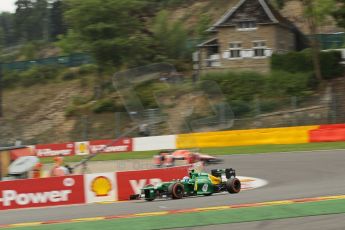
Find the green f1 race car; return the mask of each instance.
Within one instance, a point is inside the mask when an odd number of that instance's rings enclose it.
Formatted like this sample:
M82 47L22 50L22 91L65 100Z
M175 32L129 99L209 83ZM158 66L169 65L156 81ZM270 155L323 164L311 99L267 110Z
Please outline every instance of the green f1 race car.
M215 169L211 170L211 174L205 173L196 172L193 170L190 171L189 176L184 177L182 180L174 180L169 182L165 182L155 185L148 184L141 189L141 194L130 195L130 199L144 199L147 201L152 201L158 198L165 198L180 199L184 197L201 195L208 196L214 193L218 193L226 191L232 194L240 192L241 188L241 182L236 176L235 170L231 168L226 169Z

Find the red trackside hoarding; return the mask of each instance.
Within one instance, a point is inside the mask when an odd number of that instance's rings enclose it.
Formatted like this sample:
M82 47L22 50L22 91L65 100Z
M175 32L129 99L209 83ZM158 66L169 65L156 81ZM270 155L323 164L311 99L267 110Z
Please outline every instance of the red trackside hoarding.
M85 203L84 184L84 180L82 175L78 175L74 176L55 177L49 178L6 181L0 183L0 210L24 208L41 207L62 205L81 204Z
M106 153L123 152L127 152L132 151L132 139L130 138L121 138L123 139L115 140L95 140L89 141L89 148L91 153L101 152L102 153Z
M75 151L74 142L67 142L69 143L53 144L39 144L35 146L36 155L39 157L43 157L62 156L70 156L75 154Z
M145 170L138 171L134 171L118 172L116 173L118 189L118 200L129 200L130 196L131 195L140 193L140 189L147 184L155 184L164 181L169 181L175 179L181 179L188 174L188 170L190 166L181 166L177 167L159 169Z

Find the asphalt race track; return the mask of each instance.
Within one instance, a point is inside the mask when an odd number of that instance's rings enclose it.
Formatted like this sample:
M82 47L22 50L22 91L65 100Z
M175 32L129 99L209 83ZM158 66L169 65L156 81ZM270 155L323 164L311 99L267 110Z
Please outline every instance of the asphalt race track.
M221 194L205 197L186 198L181 200L159 200L151 202L140 201L120 202L104 204L80 205L76 206L4 211L0 211L0 224L10 224L28 222L70 219L135 213L194 208L260 202L276 200L281 200L345 194L345 150L333 150L329 151L302 152L247 155L241 155L223 156L224 161L222 164L207 166L208 170L212 168L221 168L232 167L236 169L238 175L264 179L269 182L267 186L252 190L244 191L236 195ZM334 217L339 219L339 215Z

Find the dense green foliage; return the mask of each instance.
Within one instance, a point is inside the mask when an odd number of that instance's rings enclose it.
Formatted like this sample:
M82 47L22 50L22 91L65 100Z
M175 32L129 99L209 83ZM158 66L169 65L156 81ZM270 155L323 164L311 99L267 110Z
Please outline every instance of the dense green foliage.
M5 12L0 14L0 46L6 47L25 42L39 40L51 41L55 40L57 35L65 33L66 27L63 21L63 15L62 0L56 0L52 1L44 0L17 0L15 3L17 8L15 14Z
M117 111L117 108L114 102L114 101L109 98L105 98L105 99L100 100L93 104L92 106L92 110L94 113L109 112L113 112Z
M339 26L345 28L345 0L336 0L337 4L339 4L339 8L338 6L335 11L334 10L333 15L337 22Z
M163 60L172 59L189 58L190 53L187 48L187 33L183 27L183 23L179 21L171 22L168 17L169 13L166 11L162 11L156 16L153 28L154 38L154 42L157 46L159 48L158 52Z
M285 4L285 0L270 0L269 2L275 6L279 9L282 9L283 8Z
M23 86L30 86L38 83L43 84L48 82L49 81L56 79L59 74L62 70L60 67L56 66L34 66L34 67L26 71L21 72L11 71L5 71L3 78L3 85L6 89L7 88L20 85Z
M153 62L157 62L186 59L190 60L191 51L187 49L187 33L180 21L173 22L169 21L167 11L162 11L156 15L152 23L152 29L147 28L147 19L149 12L148 8L158 9L157 5L153 5L156 1L142 0L72 0L66 1L67 9L65 12L65 17L71 29L58 43L61 48L66 52L70 52L78 47L91 52L99 64L119 67L144 65Z
M312 57L310 50L306 50L302 52L290 52L286 54L273 54L271 61L271 66L272 70L280 71L284 71L292 73L303 72L313 72ZM320 52L320 56L321 72L324 79L329 79L343 76L344 72L344 67L340 63L342 60L340 52L336 51L330 51L328 52Z
M145 60L145 41L147 37L143 30L143 22L140 21L140 16L146 1L132 0L71 0L66 2L68 8L65 14L67 22L74 32L79 35L80 43L84 44L94 56L99 63L119 66L125 62L132 62L135 60Z
M203 76L201 80L214 81L218 84L236 116L251 115L249 114L257 112L255 107L260 105L260 112L270 112L283 106L287 100L288 105L291 97L309 95L315 86L314 82L316 81L312 74L308 72L302 72L292 73L284 71L273 71L269 74L265 75L254 72L238 72L216 73L210 73Z

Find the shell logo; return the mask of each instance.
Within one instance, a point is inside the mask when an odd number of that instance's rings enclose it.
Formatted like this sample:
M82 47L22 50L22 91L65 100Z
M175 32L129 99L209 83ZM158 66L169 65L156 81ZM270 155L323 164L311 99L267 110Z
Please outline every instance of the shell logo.
M97 197L108 196L110 191L111 191L112 187L112 185L110 179L104 176L99 176L95 178L94 178L91 183L91 189L95 194Z
M86 151L86 144L84 143L80 143L79 146L79 152L81 153L85 153Z

